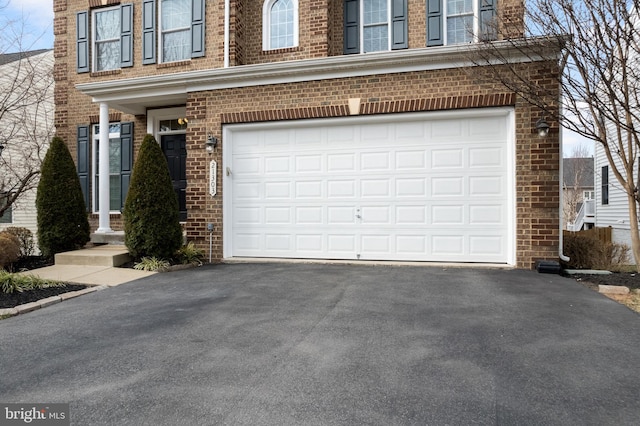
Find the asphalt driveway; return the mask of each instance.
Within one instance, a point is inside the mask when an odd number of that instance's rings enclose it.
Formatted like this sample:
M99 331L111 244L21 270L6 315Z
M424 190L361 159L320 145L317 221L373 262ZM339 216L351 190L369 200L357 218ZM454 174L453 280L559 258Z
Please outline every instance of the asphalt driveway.
M303 264L240 264L211 266L157 275L54 305L41 310L0 321L0 402L69 403L73 425L391 425L400 424L439 425L501 424L612 425L638 424L640 417L640 315L568 279L529 271Z

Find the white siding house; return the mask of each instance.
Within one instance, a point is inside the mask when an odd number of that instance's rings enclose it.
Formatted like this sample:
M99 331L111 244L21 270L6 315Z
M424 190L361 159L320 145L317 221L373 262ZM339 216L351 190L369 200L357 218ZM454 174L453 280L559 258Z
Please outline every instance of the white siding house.
M28 105L13 111L6 112L0 116L0 124L2 131L0 142L3 146L0 159L0 178L4 180L3 190L11 189L12 184L6 182L14 175L20 175L27 167L38 168L44 156L54 129L54 109L52 76L54 59L52 49L32 51L0 55L0 94L6 99L11 96L19 96L22 89L31 84L45 93L44 99L36 103L29 100L24 102ZM36 191L35 187L22 194L0 218L0 231L9 227L23 227L32 231L35 239L37 234ZM24 75L30 73L34 76L33 82L25 83L24 81L16 87L16 75Z
M610 165L602 147L596 143L595 152L594 175L595 184L596 222L596 227L612 227L612 238L613 242L627 245L631 248L631 238L630 234L628 200L625 192L617 180ZM616 159L617 167L621 168L620 159ZM637 180L637 166L634 173L634 180ZM638 158L638 152L634 152L634 156Z

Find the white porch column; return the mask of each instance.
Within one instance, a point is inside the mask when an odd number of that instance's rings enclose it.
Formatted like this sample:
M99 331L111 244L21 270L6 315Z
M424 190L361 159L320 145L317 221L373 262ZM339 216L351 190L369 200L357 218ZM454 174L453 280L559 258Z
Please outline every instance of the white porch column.
M99 177L99 226L95 233L110 233L114 231L110 227L109 213L110 209L110 195L109 172L109 122L108 105L102 101L100 104L99 127L99 171L98 169Z

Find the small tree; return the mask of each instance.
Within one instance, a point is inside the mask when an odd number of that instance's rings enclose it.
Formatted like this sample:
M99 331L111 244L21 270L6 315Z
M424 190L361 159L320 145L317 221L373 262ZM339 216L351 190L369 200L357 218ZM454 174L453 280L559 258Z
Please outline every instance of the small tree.
M592 141L603 151L618 185L626 193L633 256L640 271L640 234L639 221L640 183L636 172L640 149L640 110L637 105L640 95L640 46L638 34L640 18L638 1L620 0L528 0L524 12L525 33L520 37L508 38L514 23L521 26L522 22L496 18L495 23L501 42L488 43L472 52L470 58L477 66L475 70L482 79L487 78L504 86L540 109L540 116ZM521 72L512 57L519 57L519 61L546 61L559 67L561 71L554 81ZM557 87L561 90L563 106L559 109L553 95ZM507 46L511 54L503 54ZM562 47L562 55L557 54Z
M37 188L36 204L37 210L38 240L39 246L43 255L49 257L57 253L82 248L90 239L89 226L84 199L74 162L64 142L58 137L54 137L42 165L40 181Z
M160 147L152 135L146 135L142 143L139 154L134 166L126 200L123 211L125 236L125 243L132 256L139 259L144 256L149 256L169 259L182 244L182 231L179 220L179 210L178 201L172 185L167 162Z

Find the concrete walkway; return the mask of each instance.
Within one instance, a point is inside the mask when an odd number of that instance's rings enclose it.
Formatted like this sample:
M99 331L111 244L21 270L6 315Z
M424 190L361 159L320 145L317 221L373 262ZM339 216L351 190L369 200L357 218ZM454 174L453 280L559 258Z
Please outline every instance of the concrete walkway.
M67 282L68 283L92 285L116 286L125 283L156 274L156 272L142 271L129 268L123 268L108 266L68 265L54 265L48 267L32 270L25 273L45 279L49 279Z
M122 268L116 267L132 260L126 247L122 245L102 245L89 248L55 254L55 265L25 272L25 274L32 275L45 279L61 281L68 283L92 285L115 286L141 278L152 276L156 272L141 271L128 268Z

